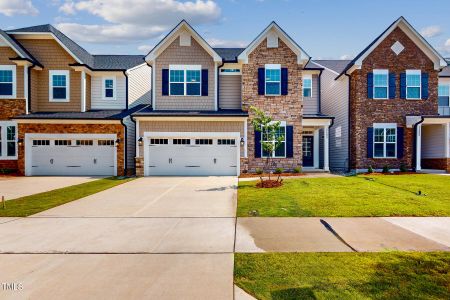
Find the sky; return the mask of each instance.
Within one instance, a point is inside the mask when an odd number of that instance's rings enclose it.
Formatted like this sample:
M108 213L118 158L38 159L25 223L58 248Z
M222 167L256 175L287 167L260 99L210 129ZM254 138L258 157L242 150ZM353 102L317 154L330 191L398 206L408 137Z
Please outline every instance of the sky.
M450 0L379 0L375 1L355 0L183 0L0 0L0 28L4 30L49 23L55 26L86 49L93 54L146 54L172 28L184 18L214 47L244 47L254 39L271 21L276 21L313 59L351 59L400 16L404 16L443 56L450 57Z

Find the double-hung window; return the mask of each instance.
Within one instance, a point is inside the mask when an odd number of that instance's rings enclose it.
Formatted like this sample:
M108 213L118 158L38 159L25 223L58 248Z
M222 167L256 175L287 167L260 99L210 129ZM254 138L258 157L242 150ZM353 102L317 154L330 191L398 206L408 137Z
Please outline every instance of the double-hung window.
M282 95L281 94L281 65L279 64L266 64L265 67L265 95L274 96Z
M450 86L449 84L443 85L445 84L440 84L438 88L438 92L439 106L442 107L449 107L450 105L449 97L450 95Z
M106 100L115 100L116 98L116 78L114 77L103 77L103 99Z
M406 99L421 99L421 71L419 70L406 70Z
M0 122L0 159L17 159L17 125L13 122L8 121L6 122Z
M49 96L49 102L69 102L70 96L70 76L68 70L49 70L49 83L50 87Z
M396 142L397 144L397 129L396 124L374 124L374 156L376 158L397 158L396 148L397 150Z
M273 138L274 139L270 139L270 134L266 133L263 126L261 136L262 157L269 157L269 153L265 152L263 144L266 143L273 143L275 147L275 145L277 140L281 138L281 141L279 147L272 153L272 157L277 158L285 158L286 156L286 122L282 121L284 122L280 122L280 125L278 130L275 134Z
M171 96L201 96L201 65L171 65L169 68L169 90Z
M374 92L373 90L374 99L388 99L388 87L389 89L388 82L389 82L388 77L388 70L374 70L373 73L373 86Z
M312 76L308 74L303 76L303 97L312 97Z
M16 96L16 66L10 65L2 65L4 66L0 66L0 98L15 98Z

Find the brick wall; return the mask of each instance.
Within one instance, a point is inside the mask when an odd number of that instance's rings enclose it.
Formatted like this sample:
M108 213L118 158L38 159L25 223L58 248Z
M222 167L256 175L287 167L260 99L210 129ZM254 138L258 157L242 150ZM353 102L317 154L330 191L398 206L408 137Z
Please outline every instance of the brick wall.
M283 41L279 40L279 48L267 48L267 41L263 40L260 44L249 56L248 63L243 65L242 72L242 105L244 110L248 110L250 106L255 106L264 111L277 121L286 121L286 125L292 125L294 131L293 148L294 158L278 158L274 159L276 166L289 170L302 165L302 126L303 104L301 95L302 87L302 80L301 66L298 65L296 55ZM258 68L264 67L267 64L281 64L281 67L288 68L288 76L289 82L288 89L288 95L282 96L270 96L258 95ZM253 116L253 112L249 112L248 133L248 159L241 159L242 169L254 172L256 168L261 168L264 163L263 158L255 158L254 131L250 121Z
M422 168L425 169L431 169L444 170L449 173L450 173L450 158L430 158L426 159L422 159L421 164Z
M124 174L124 127L120 124L23 124L19 124L19 139L25 139L25 133L59 134L116 134L118 138L122 141L117 148L117 174L120 176ZM20 175L24 175L25 168L24 149L24 145L18 147L18 166Z
M413 128L406 128L406 115L435 115L438 111L437 89L438 83L438 72L434 70L433 62L413 43L401 29L397 28L364 60L361 69L354 71L351 75L350 116L351 120L351 169L364 169L370 166L374 168L382 168L385 164L391 168L398 168L402 163L409 168L413 167L414 132ZM397 123L397 127L404 127L405 134L404 141L404 159L379 159L367 158L367 127L373 127L373 123ZM419 69L429 74L429 100L410 100L400 99L400 74L408 69ZM367 99L367 73L373 72L373 69L387 69L391 72L396 73L396 98L387 100ZM406 48L397 56L390 48L397 40Z

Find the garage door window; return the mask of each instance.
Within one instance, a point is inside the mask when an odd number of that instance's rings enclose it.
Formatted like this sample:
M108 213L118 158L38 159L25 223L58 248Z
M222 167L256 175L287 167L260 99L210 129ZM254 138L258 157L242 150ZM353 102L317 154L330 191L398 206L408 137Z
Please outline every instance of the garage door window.
M55 146L70 146L72 145L72 141L70 140L55 140Z
M173 144L176 145L190 145L190 139L173 139Z
M93 146L93 140L76 140L76 145L79 146Z
M213 144L213 140L211 139L196 139L195 142L196 145L211 145Z
M33 146L49 146L50 144L50 140L33 140Z
M235 140L233 139L219 139L218 141L218 145L235 145Z
M153 145L158 145L162 144L167 145L168 143L168 139L150 139L150 144Z
M114 140L98 140L98 146L114 146Z

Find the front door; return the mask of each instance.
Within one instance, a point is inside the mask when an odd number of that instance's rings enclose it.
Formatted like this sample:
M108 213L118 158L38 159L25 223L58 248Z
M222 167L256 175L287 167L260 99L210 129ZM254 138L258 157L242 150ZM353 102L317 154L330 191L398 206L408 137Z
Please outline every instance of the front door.
M313 136L303 136L303 148L302 146L303 152L303 166L306 167L313 167L314 165L314 141Z

